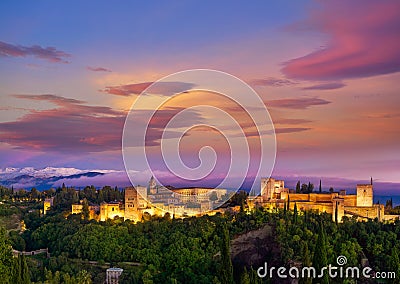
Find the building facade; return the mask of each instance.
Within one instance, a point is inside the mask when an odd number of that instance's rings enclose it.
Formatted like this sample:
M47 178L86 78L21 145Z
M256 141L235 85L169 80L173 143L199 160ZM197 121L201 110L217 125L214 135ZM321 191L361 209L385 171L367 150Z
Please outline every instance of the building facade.
M371 184L358 184L356 187L356 194L346 194L346 189L339 192L319 193L314 192L310 193L296 193L284 187L284 181L271 178L261 178L261 195L250 201L250 206L262 206L270 208L283 208L287 203L292 211L295 204L299 210L315 210L321 212L326 212L332 215L333 220L341 221L344 215L350 217L354 216L360 219L373 219L377 218L381 221L386 219L384 212L384 205L380 204L373 204L373 186L371 180Z

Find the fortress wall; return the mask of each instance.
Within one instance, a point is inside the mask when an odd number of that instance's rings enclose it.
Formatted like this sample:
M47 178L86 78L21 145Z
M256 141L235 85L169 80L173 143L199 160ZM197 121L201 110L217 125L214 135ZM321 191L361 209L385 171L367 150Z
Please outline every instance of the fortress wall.
M332 201L333 198L338 196L338 194L336 193L324 193L318 194L316 193L311 195L315 195L316 202L328 202Z
M291 203L297 201L309 201L309 194L293 193L291 193L289 194L290 200Z
M341 197L344 198L344 205L347 206L356 206L357 204L357 196L355 195L346 195Z
M349 212L359 216L362 217L374 219L374 218L378 218L378 220L382 220L384 217L384 206L382 205L375 205L371 206L365 206L361 207L357 206L345 207L346 214L350 213Z

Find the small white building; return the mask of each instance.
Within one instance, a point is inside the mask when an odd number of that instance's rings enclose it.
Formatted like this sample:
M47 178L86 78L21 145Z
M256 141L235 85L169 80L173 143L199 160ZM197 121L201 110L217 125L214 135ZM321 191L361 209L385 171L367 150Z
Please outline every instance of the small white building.
M118 284L119 282L119 278L123 271L123 269L122 268L118 268L114 267L106 270L106 284Z

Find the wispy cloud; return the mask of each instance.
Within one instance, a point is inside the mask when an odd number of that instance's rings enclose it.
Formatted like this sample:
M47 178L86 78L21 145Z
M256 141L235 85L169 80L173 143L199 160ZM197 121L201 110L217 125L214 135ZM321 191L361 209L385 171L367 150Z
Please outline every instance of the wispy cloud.
M301 98L292 98L273 100L266 101L265 103L267 107L285 108L294 109L305 109L311 106L321 105L325 105L330 103L332 102L323 99L317 98L299 97Z
M115 86L109 86L105 87L105 89L101 91L109 94L123 96L137 95L141 93L148 88L149 93L164 95L170 95L182 92L187 91L194 87L194 84L182 82L157 82L156 84L152 85L155 82L143 82L141 83L129 84L125 85Z
M320 6L311 13L307 21L296 25L298 26L327 34L330 38L325 47L301 57L288 61L282 70L284 74L290 78L309 80L337 80L349 78L357 78L400 72L400 1L383 1L361 0L351 1L339 0L337 1L325 1L319 2Z
M330 83L326 83L318 84L306 87L303 87L302 90L329 90L338 89L343 87L346 86L344 83L338 82L334 82Z
M95 72L112 72L111 70L103 67L95 67L87 66L87 70Z
M250 84L256 86L266 86L277 87L290 86L298 84L297 82L288 79L282 78L278 78L268 77L270 78L261 79L257 79L250 81Z
M286 118L282 118L280 119L273 119L274 124L281 124L292 125L296 125L305 123L309 123L313 121L306 119L296 119Z
M310 130L313 128L299 127L295 127L297 128L275 128L275 133L278 134L294 133L299 132Z
M22 148L60 152L95 152L116 149L120 147L123 123L125 118L125 113L108 108L110 107L84 105L85 102L78 100L49 94L39 95L27 95L12 95L16 98L50 102L56 106L52 109L44 110L32 110L27 114L16 121L0 123L0 141L11 145L18 148Z
M46 60L53 63L70 63L66 59L70 57L71 55L63 51L58 50L54 47L48 47L44 48L38 45L34 45L29 47L20 45L15 45L3 42L0 41L0 56L5 57L20 57L33 56L37 58Z
M31 95L23 94L17 94L12 97L37 101L44 101L55 105L53 109L41 110L32 110L27 114L16 121L0 123L0 141L18 148L45 151L76 153L89 152L98 152L121 149L123 127L126 116L126 112L115 110L109 107L88 105L83 101L59 96L52 94ZM184 109L180 107L169 107L157 111L149 123L146 139L146 145L151 146L159 145L162 136L168 122L172 117ZM179 122L176 127L190 123L194 124L203 121L199 112L187 110L186 121ZM137 110L138 118L147 117L151 110ZM133 143L137 143L142 136L133 137ZM169 137L179 137L180 133L178 132ZM147 124L147 121L137 121L137 123ZM167 131L174 134L174 129Z

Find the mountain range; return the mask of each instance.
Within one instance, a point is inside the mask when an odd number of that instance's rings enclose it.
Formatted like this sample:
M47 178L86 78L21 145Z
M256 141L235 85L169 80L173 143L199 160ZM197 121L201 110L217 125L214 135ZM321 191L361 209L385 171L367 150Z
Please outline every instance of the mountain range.
M64 168L48 167L40 169L36 169L32 167L18 168L8 167L4 169L0 169L0 185L9 187L29 189L33 187L37 188L39 190L43 190L59 186L64 182L69 185L80 186L95 184L105 182L103 177L101 182L96 182L97 178L106 176L109 178L116 175L121 174L121 171L113 170L85 170L73 168ZM112 178L108 180L113 180Z

